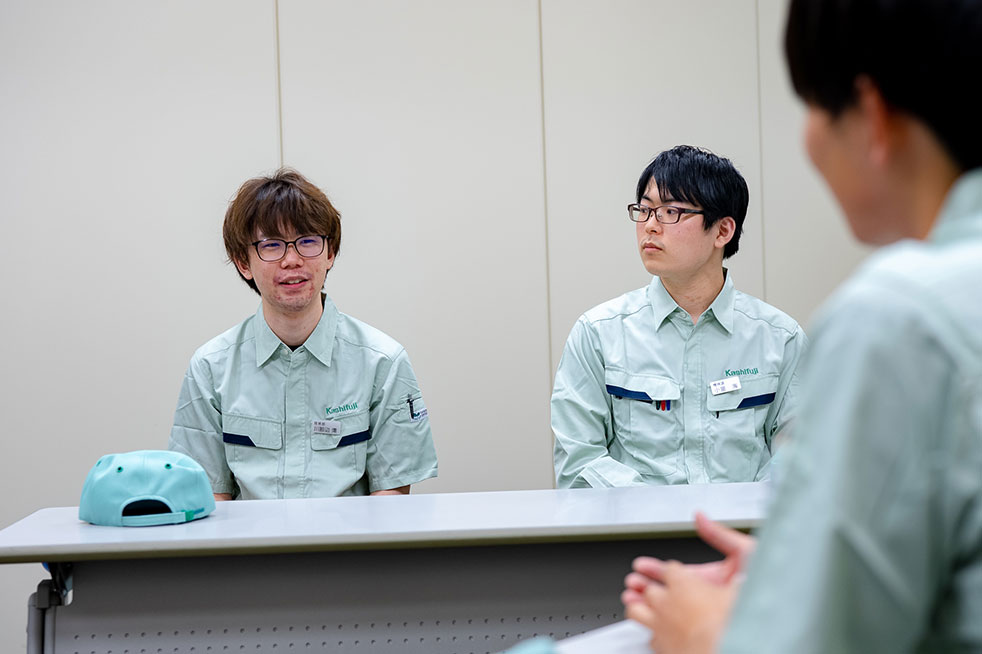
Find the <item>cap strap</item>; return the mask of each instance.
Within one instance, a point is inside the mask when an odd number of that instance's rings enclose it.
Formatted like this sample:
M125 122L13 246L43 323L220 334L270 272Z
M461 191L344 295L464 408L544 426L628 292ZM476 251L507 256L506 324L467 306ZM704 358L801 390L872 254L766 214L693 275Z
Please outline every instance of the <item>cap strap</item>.
M199 509L173 512L131 516L125 516L121 518L121 526L149 526L169 524L177 524L192 521L196 516L204 511L204 507Z

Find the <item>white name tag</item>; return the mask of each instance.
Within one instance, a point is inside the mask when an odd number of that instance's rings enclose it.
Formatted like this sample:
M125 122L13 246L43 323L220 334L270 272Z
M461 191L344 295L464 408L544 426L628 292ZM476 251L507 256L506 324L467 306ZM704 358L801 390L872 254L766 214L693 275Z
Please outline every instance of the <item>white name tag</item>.
M313 433L317 434L336 435L340 435L341 431L341 425L340 421L332 420L314 420L312 423Z
M741 388L739 377L734 376L711 382L710 389L713 395L717 395L734 391Z

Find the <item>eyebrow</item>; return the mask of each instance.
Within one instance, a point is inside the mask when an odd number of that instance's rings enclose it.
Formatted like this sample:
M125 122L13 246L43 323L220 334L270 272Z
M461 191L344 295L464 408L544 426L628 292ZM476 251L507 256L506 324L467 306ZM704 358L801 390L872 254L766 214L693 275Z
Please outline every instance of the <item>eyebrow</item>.
M660 198L659 201L662 205L674 203L680 202L674 198L668 197L670 198ZM656 202L646 194L642 195L642 199L647 201L652 204L655 204ZM691 204L687 203L683 202L685 204Z

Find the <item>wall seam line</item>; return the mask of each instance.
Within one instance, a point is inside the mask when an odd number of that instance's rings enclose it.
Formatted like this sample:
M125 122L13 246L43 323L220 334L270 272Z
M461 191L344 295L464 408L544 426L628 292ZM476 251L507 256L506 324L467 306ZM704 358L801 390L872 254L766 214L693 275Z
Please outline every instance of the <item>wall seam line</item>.
M766 242L766 227L764 195L764 155L763 110L762 82L761 49L760 0L754 0L755 14L757 81L756 79L758 106L758 137L759 159L760 209L762 292L764 302L769 301L768 294Z
M542 0L537 0L538 20L538 32L540 87L540 99L542 155L543 209L544 242L545 248L546 319L548 358L548 390L551 396L552 384L552 371L554 371L551 296L551 275L549 229L548 179L547 164L546 131L546 104L544 84L544 56L543 35ZM555 487L555 480L553 467L550 463L549 474ZM552 436L551 428L549 436L551 442Z
M283 123L282 100L282 93L280 43L279 0L274 0L275 55L276 85L277 106L276 108L277 116L278 142L279 166L281 169L284 165Z

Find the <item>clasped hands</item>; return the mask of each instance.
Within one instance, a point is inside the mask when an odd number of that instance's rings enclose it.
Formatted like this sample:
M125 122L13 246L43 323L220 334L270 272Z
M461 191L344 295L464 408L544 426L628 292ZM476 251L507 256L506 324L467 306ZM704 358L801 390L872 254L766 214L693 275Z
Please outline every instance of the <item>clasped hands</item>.
M621 597L628 618L639 622L652 630L651 647L659 654L708 654L716 651L725 626L747 562L756 544L753 537L711 521L703 513L697 513L695 520L697 532L704 541L725 555L724 560L702 564L682 564L676 561L664 561L650 557L639 557L633 561L633 571L625 577L625 588Z

